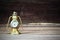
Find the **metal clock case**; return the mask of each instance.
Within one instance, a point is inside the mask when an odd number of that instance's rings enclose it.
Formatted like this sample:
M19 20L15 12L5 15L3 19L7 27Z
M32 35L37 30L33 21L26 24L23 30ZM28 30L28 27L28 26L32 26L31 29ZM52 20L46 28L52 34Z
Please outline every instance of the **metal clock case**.
M13 16L10 16L7 24L7 28L9 25L11 29L10 31L12 32L9 33L14 34L19 34L20 33L18 29L19 27L18 28L19 23L21 27L22 26L22 22L20 16L17 16L17 13L14 11L12 15ZM18 21L19 18L20 21ZM12 20L11 21L11 19L12 19Z

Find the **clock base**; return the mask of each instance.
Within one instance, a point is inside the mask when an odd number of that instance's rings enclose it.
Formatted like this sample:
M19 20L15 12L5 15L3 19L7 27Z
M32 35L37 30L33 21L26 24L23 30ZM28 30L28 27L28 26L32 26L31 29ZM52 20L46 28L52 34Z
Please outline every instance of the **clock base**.
M17 30L19 29L13 28L12 29L10 33L14 35L15 34L22 34Z

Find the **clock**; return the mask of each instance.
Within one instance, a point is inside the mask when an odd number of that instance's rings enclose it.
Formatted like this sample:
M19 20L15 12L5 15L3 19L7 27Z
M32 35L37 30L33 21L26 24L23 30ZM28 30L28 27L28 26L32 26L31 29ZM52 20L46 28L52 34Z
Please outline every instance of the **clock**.
M10 24L11 27L17 27L19 23L18 22L17 20L12 20Z

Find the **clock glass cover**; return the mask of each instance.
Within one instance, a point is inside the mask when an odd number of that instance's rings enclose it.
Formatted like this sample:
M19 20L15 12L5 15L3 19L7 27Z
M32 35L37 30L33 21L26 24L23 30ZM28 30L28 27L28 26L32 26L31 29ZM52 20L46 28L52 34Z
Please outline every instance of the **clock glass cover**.
M11 27L17 27L19 23L18 22L17 20L12 20L10 24Z

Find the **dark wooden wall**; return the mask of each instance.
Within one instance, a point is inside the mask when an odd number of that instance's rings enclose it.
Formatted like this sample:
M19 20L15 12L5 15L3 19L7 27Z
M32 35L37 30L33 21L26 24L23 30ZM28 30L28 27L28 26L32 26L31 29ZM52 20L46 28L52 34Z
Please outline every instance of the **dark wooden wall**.
M50 1L37 3L33 3L21 2L0 2L0 23L7 23L9 16L11 16L13 11L16 11L18 14L22 19L23 23L30 23L35 22L33 23L42 22L55 22L59 23L60 21L60 13L59 15L60 6L58 5L60 2L56 0L54 1Z

